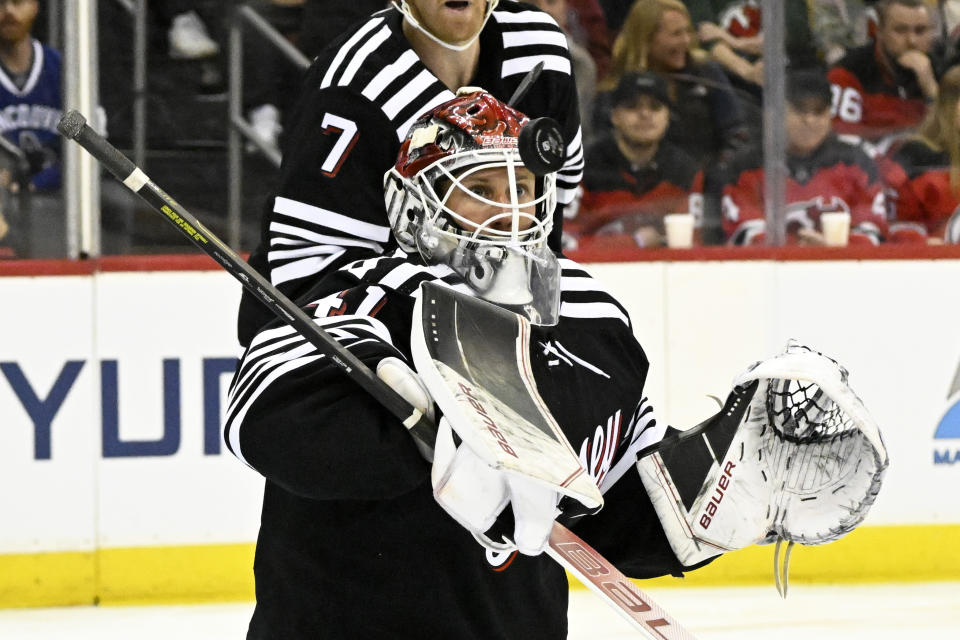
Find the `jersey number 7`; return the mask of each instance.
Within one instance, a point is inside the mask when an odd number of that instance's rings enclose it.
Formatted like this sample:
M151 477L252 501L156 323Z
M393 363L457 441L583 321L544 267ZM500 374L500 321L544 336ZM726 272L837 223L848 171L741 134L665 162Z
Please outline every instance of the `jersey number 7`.
M324 175L331 178L336 176L344 161L351 151L359 136L358 127L354 121L326 112L321 123L321 132L325 135L336 135L337 138L329 154L321 166L321 170Z

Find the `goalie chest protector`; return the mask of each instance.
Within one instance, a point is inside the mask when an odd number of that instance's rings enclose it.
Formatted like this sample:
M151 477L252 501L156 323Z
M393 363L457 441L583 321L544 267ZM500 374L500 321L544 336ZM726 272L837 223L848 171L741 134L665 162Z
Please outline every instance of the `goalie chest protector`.
M345 380L337 367L322 357L280 376L273 373L280 367L291 368L290 352L306 353L310 348L275 322L264 329L241 360L235 380L256 377L268 385L241 416L227 421L227 443L239 428L243 459L267 477L255 567L258 600L248 638L312 639L320 627L329 638L364 637L419 638L429 628L436 637L477 638L504 637L547 640L566 637L568 586L563 569L547 557L488 553L433 501L428 467L393 417ZM651 432L652 412L642 399L648 361L634 337L626 311L577 264L562 258L563 286L560 322L554 327L531 327L529 364L539 392L592 479L606 492L604 509L577 522L575 531L623 571L638 577L674 572L676 561L648 504L634 464L639 432ZM323 279L300 302L309 315L371 367L388 355L402 355L411 363L410 338L414 303L422 282L440 280L456 287L459 281L447 268L423 266L402 253L351 263ZM257 361L257 355L269 348L277 349ZM296 488L294 482L309 486L310 494Z

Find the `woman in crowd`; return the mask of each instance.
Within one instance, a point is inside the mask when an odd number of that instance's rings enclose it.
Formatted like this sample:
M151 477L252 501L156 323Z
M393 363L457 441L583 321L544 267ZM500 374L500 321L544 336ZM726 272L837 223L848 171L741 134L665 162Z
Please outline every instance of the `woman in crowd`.
M938 97L915 136L894 150L881 161L884 180L887 184L894 214L890 231L900 236L928 237L930 242L960 243L960 147L960 66L954 66L946 72L940 82Z
M600 92L594 114L597 132L610 127L610 94L625 73L644 70L658 72L666 78L671 99L676 106L674 117L675 126L670 126L667 139L706 165L726 156L745 141L747 137L743 114L729 81L720 67L707 59L707 54L697 47L688 10L680 0L638 0L632 7L614 44L611 71L599 84Z

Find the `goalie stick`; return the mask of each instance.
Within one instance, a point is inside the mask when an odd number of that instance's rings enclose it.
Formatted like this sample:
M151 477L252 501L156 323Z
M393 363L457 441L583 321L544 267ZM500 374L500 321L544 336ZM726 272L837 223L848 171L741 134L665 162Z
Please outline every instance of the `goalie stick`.
M77 111L71 110L63 116L58 125L60 134L75 141L102 164L129 189L138 195L194 245L216 261L283 321L293 327L321 353L328 357L365 390L373 396L406 426L419 439L431 442L436 433L436 427L351 353L341 347L337 341L319 328L304 311L285 296L245 261L205 227L200 221L153 182L142 170L87 124L85 117Z
M311 320L307 314L255 270L188 211L154 183L145 172L88 125L85 116L72 109L62 117L57 127L61 135L76 142L102 164L129 189L138 195L194 245L217 262L280 319L294 328L320 352L330 358L346 374L402 422L416 440L431 450L436 437L436 426L373 373L368 367ZM550 537L548 554L651 639L694 640L693 636L661 609L627 577L585 542L561 524L555 523Z

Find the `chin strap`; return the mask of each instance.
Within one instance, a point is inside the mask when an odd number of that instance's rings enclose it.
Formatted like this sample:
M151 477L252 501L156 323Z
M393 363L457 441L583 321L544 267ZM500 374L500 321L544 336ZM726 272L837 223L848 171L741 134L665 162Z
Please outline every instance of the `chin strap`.
M436 43L447 49L455 51L463 51L469 48L476 41L489 19L498 0L487 0L488 3L492 3L488 10L479 30L468 40L458 43L449 43L436 36L420 24L418 20L414 17L406 0L401 0L399 5L396 0L391 0L391 4L404 15L406 20L414 27Z

